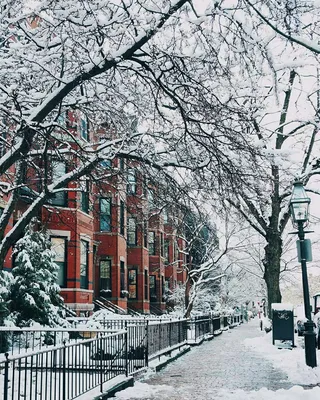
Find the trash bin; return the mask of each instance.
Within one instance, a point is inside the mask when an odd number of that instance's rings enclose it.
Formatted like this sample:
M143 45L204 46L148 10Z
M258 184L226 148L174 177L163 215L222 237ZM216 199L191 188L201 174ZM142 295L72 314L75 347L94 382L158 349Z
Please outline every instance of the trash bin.
M293 307L291 304L279 303L273 303L271 307L272 309L272 325L273 345L275 344L275 340L287 341L292 341L292 346L294 346L294 318Z

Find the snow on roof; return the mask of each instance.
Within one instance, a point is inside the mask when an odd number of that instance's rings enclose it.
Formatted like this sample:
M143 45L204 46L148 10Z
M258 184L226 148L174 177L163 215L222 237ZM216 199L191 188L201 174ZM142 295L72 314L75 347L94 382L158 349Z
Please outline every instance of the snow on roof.
M293 305L288 303L272 303L271 307L273 311L274 310L281 311L285 310L288 311L293 311Z

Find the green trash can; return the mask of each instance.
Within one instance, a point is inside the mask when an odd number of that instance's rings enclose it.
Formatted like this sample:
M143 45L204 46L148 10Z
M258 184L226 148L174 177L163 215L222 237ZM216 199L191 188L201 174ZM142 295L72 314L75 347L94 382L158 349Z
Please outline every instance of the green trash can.
M273 303L271 309L272 307L272 340L274 345L276 340L285 341L291 341L294 347L294 316L293 307L291 304L279 303Z

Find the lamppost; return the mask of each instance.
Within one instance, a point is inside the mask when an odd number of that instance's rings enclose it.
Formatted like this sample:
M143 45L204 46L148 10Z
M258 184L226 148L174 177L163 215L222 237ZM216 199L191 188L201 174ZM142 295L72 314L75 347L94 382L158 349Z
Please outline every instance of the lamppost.
M304 333L305 341L305 352L306 364L311 367L316 367L317 363L316 358L316 335L313 328L313 323L311 319L311 313L307 269L307 246L309 243L305 239L305 235L304 226L308 223L310 198L306 194L305 190L302 183L298 181L294 183L292 195L290 202L290 209L294 227L297 226L298 230L297 235L298 233L299 240L297 241L298 249L300 249L300 255L299 251L302 273L303 292L304 300L305 316L307 320L304 324L305 329Z

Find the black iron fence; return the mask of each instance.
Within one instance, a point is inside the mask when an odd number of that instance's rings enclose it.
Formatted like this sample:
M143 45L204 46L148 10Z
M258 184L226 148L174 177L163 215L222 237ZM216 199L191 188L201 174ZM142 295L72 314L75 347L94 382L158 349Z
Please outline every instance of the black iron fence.
M0 328L0 334L6 334L6 341L1 344L6 347L6 353L0 354L0 388L3 388L3 400L14 400L22 398L26 400L71 400L97 387L102 391L104 383L119 375L127 376L147 366L150 360L172 351L189 343L200 341L202 337L215 334L221 331L222 326L221 321L225 322L225 318L219 316L215 317L205 316L190 320L184 319L174 319L153 320L145 319L123 319L111 320L106 323L107 328L112 327L113 331L87 328L83 329L72 328L55 330L49 329L16 329ZM241 316L232 316L232 323L241 323Z
M98 386L102 389L102 384L121 374L127 375L131 372L127 352L127 331L121 331L106 335L99 335L92 339L87 339L75 344L64 343L51 349L44 349L30 352L26 354L14 355L5 354L5 360L0 363L0 367L3 372L1 376L0 387L3 387L3 400L11 400L23 398L27 400L39 399L44 400L66 400L73 399Z
M147 334L148 354L149 360L163 354L166 350L181 346L187 343L187 326L189 321L185 319L180 319L176 320L165 320L157 323L147 321Z
M84 327L82 329L76 328L46 328L42 327L36 328L18 328L0 327L0 353L8 352L10 355L24 353L29 351L40 350L59 345L63 343L75 343L83 341L85 339L89 339L96 335L98 331L106 333L126 328L124 323L123 327L108 330L106 329L101 330L99 329Z

